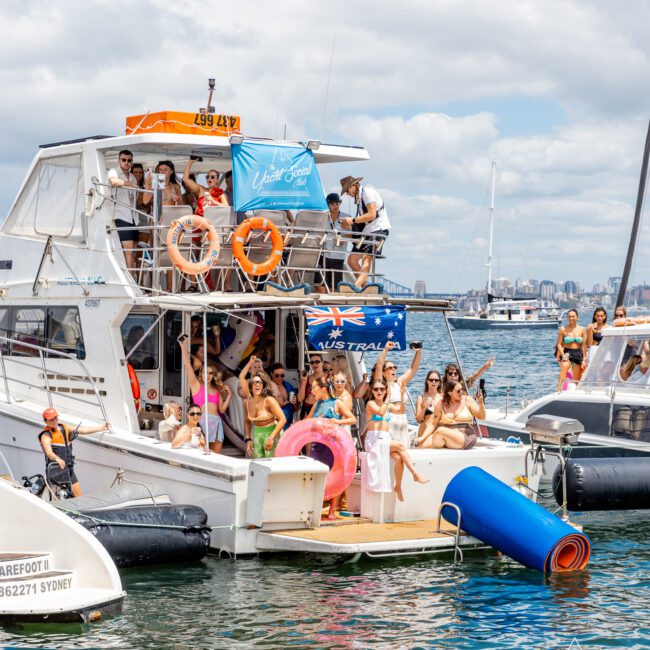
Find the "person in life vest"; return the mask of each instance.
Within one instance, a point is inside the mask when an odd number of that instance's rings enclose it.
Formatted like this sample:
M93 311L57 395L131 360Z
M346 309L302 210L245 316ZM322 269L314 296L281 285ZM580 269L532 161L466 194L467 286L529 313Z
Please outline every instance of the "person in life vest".
M55 462L59 468L58 476L66 482L70 482L72 491L75 497L83 495L74 470L74 459L72 452L70 427L58 421L58 412L53 408L48 408L42 413L45 424L45 428L39 433L39 441L46 458L46 468ZM110 429L110 424L106 422L102 425L94 426L78 427L75 432L81 435L95 433Z

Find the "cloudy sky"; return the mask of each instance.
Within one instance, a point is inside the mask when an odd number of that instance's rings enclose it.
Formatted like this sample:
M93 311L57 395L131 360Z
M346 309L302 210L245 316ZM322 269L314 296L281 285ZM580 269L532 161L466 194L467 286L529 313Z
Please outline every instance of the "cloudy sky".
M207 77L217 78L216 110L240 115L245 134L280 137L285 129L290 139L316 138L331 143L362 144L370 151L371 162L322 169L326 191L337 190L337 180L346 174L361 175L381 192L394 225L382 270L394 281L409 285L423 278L431 291L463 290L484 285L490 160L497 162L495 274L499 276L578 281L587 287L621 272L634 210L643 148L650 112L650 6L647 0L626 0L625 4L596 0L439 0L291 2L282 0L229 3L160 0L62 1L5 0L0 4L1 52L0 210L4 216L38 144L86 135L123 133L125 115L160 109L194 110L205 104ZM331 81L324 111L328 71L332 52Z

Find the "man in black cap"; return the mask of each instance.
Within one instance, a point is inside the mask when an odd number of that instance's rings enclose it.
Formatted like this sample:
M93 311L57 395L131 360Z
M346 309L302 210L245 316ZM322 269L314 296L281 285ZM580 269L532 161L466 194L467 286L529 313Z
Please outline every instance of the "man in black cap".
M350 216L340 211L341 199L337 193L329 193L326 198L330 218L328 225L332 232L329 233L327 239L324 243L325 252L322 259L322 267L325 271L325 283L331 291L336 291L339 282L343 281L343 273L345 269L345 261L348 255L348 243L347 238L340 233L344 230L350 230L343 227L342 220Z
M360 185L363 178L348 176L341 179L341 194L347 194L353 198L357 207L356 214L353 218L348 217L342 221L342 227L350 228L355 232L361 232L369 237L354 245L353 250L348 259L348 264L357 277L354 284L360 289L365 287L368 276L371 270L373 257L380 254L383 243L389 234L391 226L383 200L375 189L366 185Z

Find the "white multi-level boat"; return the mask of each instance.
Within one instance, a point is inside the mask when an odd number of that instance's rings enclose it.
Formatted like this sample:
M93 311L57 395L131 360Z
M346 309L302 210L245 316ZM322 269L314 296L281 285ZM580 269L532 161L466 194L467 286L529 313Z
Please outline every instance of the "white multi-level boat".
M153 216L137 228L152 237L137 256L135 267L128 269L114 221L117 199L108 183L107 172L118 165L118 152L128 149L145 168L170 159L179 167L191 156L203 157L194 171L229 171L232 165L230 136L171 132L152 126L115 137L92 137L40 147L0 232L0 446L17 476L41 472L44 462L38 439L44 407L56 407L63 422L91 424L110 422L111 431L81 436L74 443L77 475L85 492L107 487L121 469L133 480L161 484L175 502L197 504L207 511L212 529L211 548L234 556L272 550L383 554L436 551L455 545L455 540L436 526L435 519L447 481L461 468L476 464L510 485L524 470L524 448L494 441L480 441L472 451L413 450L416 467L432 480L425 487L405 480L405 502L367 490L362 468L348 491L348 508L362 516L346 520L357 525L320 526L326 465L305 457L247 460L241 451L242 402L235 394L228 412L229 441L221 454L206 454L198 449L174 449L155 435L159 407L171 398L187 404L188 384L180 358L177 336L190 330L192 316L203 318L204 328L227 319L238 336L220 360L234 372L252 335L261 325L275 336L274 358L287 367L287 378L295 384L307 358L308 342L303 309L316 305L391 305L397 301L381 293L315 293L311 289L322 273L318 261L328 242L341 244L337 234L327 227L327 213L298 212L294 224L284 223L284 212L266 214L279 225L286 253L273 278L277 286L272 290L233 261L232 240L237 214L230 208L206 208L205 215L220 235L221 251L210 276L188 281L168 260L165 242L170 223L192 209L182 206L162 207L162 190L153 190ZM362 162L369 157L364 148L309 143L317 164ZM446 311L451 305L445 301L414 299L400 302L410 310ZM359 353L346 353L354 380L358 381L366 368ZM271 246L263 239L251 240L250 256L267 257ZM208 124L206 114L196 114L194 124ZM142 395L139 405L133 397L136 385ZM478 545L477 540L464 538L465 544ZM236 389L235 375L226 380ZM373 264L371 279L379 279Z

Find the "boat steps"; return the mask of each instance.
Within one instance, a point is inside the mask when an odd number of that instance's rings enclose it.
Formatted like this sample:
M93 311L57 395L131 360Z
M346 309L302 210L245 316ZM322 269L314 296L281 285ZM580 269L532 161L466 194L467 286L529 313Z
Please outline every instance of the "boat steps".
M267 532L262 531L258 534L256 546L259 551L288 551L333 554L356 555L365 554L371 557L424 554L453 551L456 547L456 528L443 520L439 530L435 519L416 521L385 523L376 523L360 522L356 525L324 525L318 528ZM473 549L486 548L482 542L461 532L458 545L462 549Z

